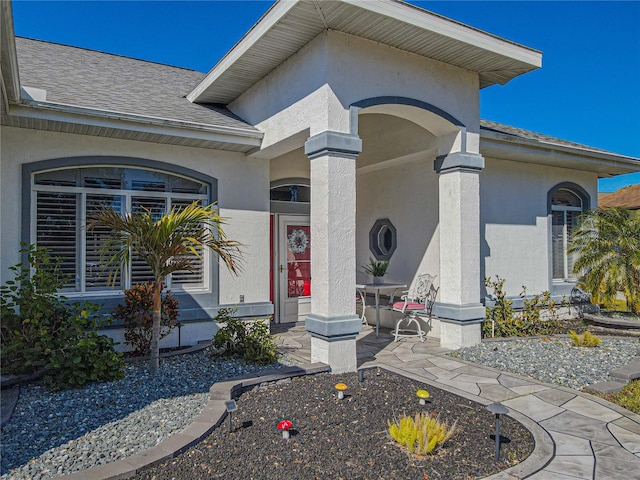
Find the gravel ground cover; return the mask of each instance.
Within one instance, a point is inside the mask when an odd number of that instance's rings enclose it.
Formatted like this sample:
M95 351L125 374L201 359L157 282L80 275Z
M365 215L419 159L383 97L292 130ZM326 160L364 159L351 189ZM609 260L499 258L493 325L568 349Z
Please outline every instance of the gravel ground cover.
M37 382L22 387L19 400L10 422L2 429L2 480L15 479L39 480L88 468L121 459L152 447L187 426L207 403L209 387L217 381L275 366L260 367L247 365L235 360L212 360L210 348L196 353L172 357L162 360L160 369L154 377L147 371L147 362L137 362L126 365L126 377L118 382L92 383L78 389L50 392ZM283 357L282 364L293 364L291 360Z
M610 371L625 365L637 354L639 346L638 338L602 338L602 343L597 347L592 348L580 347L573 347L570 339L562 337L551 337L497 341L485 341L478 345L451 352L451 356L498 369L528 376L544 382L560 385L579 390L589 385L606 380Z
M209 386L216 381L262 369L235 361L211 361L209 350L190 355L182 355L163 360L159 374L153 378L147 373L146 362L127 365L127 377L119 382L87 385L83 388L52 393L35 383L23 387L17 407L11 420L2 430L2 479L44 479L114 461L150 448L185 427L207 402ZM334 456L341 459L340 469L331 471L344 478L426 478L396 469L404 462L427 474L428 478L466 478L445 470L441 476L437 473L439 457L451 459L454 451L475 450L475 442L488 436L486 425L481 436L473 437L469 447L451 445L436 457L426 460L407 459L392 448L386 433L386 420L414 403L415 386L403 394L391 383L361 405L352 402L374 388L373 381L358 386L356 381L349 380L351 388L347 403L337 405L341 408L353 405L353 411L342 411L342 417L329 418L328 413L314 412L319 399L336 402L324 387L312 386L304 395L294 392L270 401L269 415L290 415L295 422L310 422L288 444L276 443L277 449L287 452L286 460L310 473L308 478L319 478L326 467L313 466L313 456L327 447L331 453L328 465ZM568 339L556 337L549 339L525 339L491 342L453 353L460 358L578 389L606 378L609 371L626 364L638 350L638 338L603 338L603 343L595 349L571 347ZM228 459L241 458L243 463L250 457L263 455L263 463L268 463L274 453L253 446L255 438L243 438L243 443L228 450L219 442L196 447L187 454L195 458L198 450L222 449L211 465L227 470ZM310 423L325 418L334 436L341 432L365 432L348 451L344 438L334 447L332 437L326 437L324 447L310 446L309 436L302 437L303 431L319 431ZM480 418L473 414L470 423L463 413L471 410L460 401L457 405L431 406L440 413L450 412L463 420L465 428ZM290 478L278 457L273 457L277 466L266 476L262 477L262 464L245 478ZM279 439L274 429L275 418L264 416L269 431L261 434L271 442ZM378 457L392 453L401 463L378 465ZM239 438L243 432L253 435L260 430L252 427L239 429L231 435ZM353 415L355 423L343 431L337 427L346 424L346 414ZM473 468L474 460L456 458L454 463ZM383 423L369 427L362 417L375 417ZM370 444L374 439L386 446L371 451ZM373 461L376 466L363 473L357 469ZM521 458L505 449L507 462ZM294 444L304 440L306 450L303 455ZM375 468L388 472L375 477L370 477ZM225 431L216 431L214 435L225 438ZM250 420L241 420L258 424L252 413ZM292 359L284 358L283 364L293 364ZM201 477L182 476L175 475L176 479ZM335 383L339 377L332 376L329 381ZM518 438L514 433L508 433L508 438ZM233 470L227 478L237 478ZM244 398L250 398L255 392L248 392ZM295 410L301 405L305 406L303 411ZM491 457L490 451L483 459Z
M490 437L494 427L494 417L484 407L451 393L380 370L367 370L364 383L359 383L356 374L329 375L321 374L273 384L243 393L237 401L238 411L234 412L232 433L228 433L226 424L216 430L199 444L164 464L144 470L135 478L149 480L230 478L235 479L361 479L365 480L388 479L445 479L449 480L477 478L500 471L526 458L533 449L533 440L529 432L517 422L507 417L501 424L502 448L500 461L495 460L494 440ZM387 434L387 421L404 413L412 415L425 410L450 424L457 422L458 432L436 455L420 458L411 456L397 446ZM276 429L277 421L287 418L293 421L292 437L285 441ZM426 388L431 394L431 402L424 406L419 405L415 392L420 388ZM338 400L333 386L340 381L350 386L344 400Z

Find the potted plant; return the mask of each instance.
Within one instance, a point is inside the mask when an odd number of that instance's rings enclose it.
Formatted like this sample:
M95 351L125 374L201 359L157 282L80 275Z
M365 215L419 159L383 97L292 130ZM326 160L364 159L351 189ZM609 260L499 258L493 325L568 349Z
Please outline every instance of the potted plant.
M369 264L363 266L364 271L372 275L374 284L382 284L384 275L386 275L388 267L388 261L378 261L371 257L369 259Z

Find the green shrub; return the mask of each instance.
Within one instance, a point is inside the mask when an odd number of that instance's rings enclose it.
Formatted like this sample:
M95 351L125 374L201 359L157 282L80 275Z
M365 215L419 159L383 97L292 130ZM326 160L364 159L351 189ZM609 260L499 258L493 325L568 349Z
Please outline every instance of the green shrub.
M493 291L493 295L496 299L494 307L486 307L486 316L482 326L483 337L499 337L545 335L552 335L558 332L561 326L559 319L559 309L567 306L567 301L557 302L552 299L550 293L546 291L527 299L525 286L520 294L525 308L520 312L516 312L513 307L513 302L507 298L504 289L505 280L497 276L495 281L488 276L485 280L485 286Z
M581 336L574 331L569 331L570 337L574 346L579 347L597 347L602 341L595 335L588 331L585 331Z
M445 423L423 412L417 414L413 417L409 416L403 416L394 422L388 421L388 431L391 437L403 447L407 449L410 453L418 455L424 455L432 453L440 447L457 432L456 424L450 427Z
M109 337L97 334L96 330L100 325L92 313L97 309L97 305L75 303L68 305L64 303L65 298L56 294L65 284L65 275L61 272L59 259L52 259L45 249L23 244L21 252L27 255L27 263L9 267L16 277L0 287L0 300L2 360L2 372L20 374L44 370L46 383L52 388L57 389L80 385L93 380L110 380L122 377L124 364L121 355L113 350L114 343Z
M214 336L213 343L217 356L226 357L239 357L247 362L262 365L273 363L277 357L277 346L272 335L270 334L268 325L260 321L250 323L234 316L236 309L232 308L221 308L216 318L216 322L224 324Z
M0 316L2 320L0 325L2 352L2 372L19 374L24 373L31 373L44 367L46 362L45 351L49 346L44 339L51 337L56 337L58 329L62 326L67 315L67 309L63 303L64 297L57 296L57 291L64 286L65 278L60 268L60 261L51 259L46 250L30 245L23 244L20 253L27 255L27 265L19 264L9 267L14 275L14 280L10 280L0 287Z
M115 319L123 321L125 330L124 334L126 343L132 346L137 355L149 355L151 343L153 319L153 284L149 282L144 284L138 284L125 291L125 303L114 308L112 314ZM160 339L166 337L177 325L178 309L178 301L168 291L162 300Z
M48 361L45 367L45 382L51 390L59 390L71 387L77 387L92 381L109 381L118 380L124 377L124 362L121 354L114 351L114 341L106 335L99 335L96 331L98 323L85 303L85 308L67 318L62 327L58 330L56 339L52 339L52 348L46 352Z

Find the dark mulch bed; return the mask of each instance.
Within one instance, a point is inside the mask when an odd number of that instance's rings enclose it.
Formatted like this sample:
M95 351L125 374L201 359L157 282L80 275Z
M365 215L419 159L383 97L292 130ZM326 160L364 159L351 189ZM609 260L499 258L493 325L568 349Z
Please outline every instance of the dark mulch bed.
M484 407L456 395L380 370L367 370L364 383L358 383L356 374L331 375L323 374L298 378L244 392L237 402L239 408L233 417L233 431L228 434L226 423L199 444L164 464L144 470L135 478L146 479L339 479L465 479L483 477L505 469L525 459L534 447L533 437L521 424L506 416L501 423L502 447L500 461L495 460L494 440L490 437L494 427L494 417ZM387 420L404 413L412 415L425 409L451 424L456 421L460 431L437 453L427 458L411 457L392 442L387 433ZM292 437L285 441L276 429L276 423L285 418L293 421ZM420 388L426 388L431 393L431 404L419 406L415 393ZM333 386L343 381L350 387L344 400L337 400Z

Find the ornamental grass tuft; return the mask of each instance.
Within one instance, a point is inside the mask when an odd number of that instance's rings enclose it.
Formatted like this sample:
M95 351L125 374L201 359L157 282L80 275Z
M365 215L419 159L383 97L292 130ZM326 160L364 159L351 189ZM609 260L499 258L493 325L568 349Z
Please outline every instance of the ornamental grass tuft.
M411 453L417 455L424 455L433 453L456 433L457 428L455 423L450 427L445 423L424 413L419 413L412 417L404 415L398 420L394 422L388 421L388 429L389 433L394 440Z
M573 345L577 347L597 347L602 341L595 335L588 331L585 331L581 336L574 331L568 331L571 338Z

